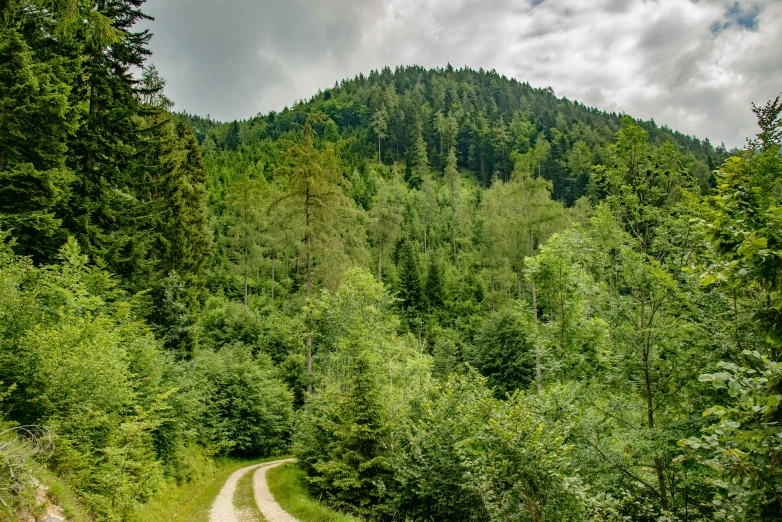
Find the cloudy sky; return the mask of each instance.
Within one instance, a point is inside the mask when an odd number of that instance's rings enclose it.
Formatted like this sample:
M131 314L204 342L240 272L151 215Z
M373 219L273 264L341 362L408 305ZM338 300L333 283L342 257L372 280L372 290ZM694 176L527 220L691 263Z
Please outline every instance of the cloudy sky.
M608 111L623 111L727 146L740 146L756 130L750 102L762 103L782 92L782 0L368 0L147 0L146 11L157 19L151 25L153 60L168 82L167 93L176 103L176 108L222 120L240 119L282 108L332 85L338 80L387 65L462 66L491 69L538 87L552 86L555 93Z

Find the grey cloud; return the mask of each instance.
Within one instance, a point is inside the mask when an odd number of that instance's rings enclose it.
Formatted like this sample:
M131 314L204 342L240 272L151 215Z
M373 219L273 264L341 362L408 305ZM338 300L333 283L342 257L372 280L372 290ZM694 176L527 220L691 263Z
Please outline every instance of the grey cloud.
M343 78L388 65L458 66L491 69L537 86L552 86L557 93L608 110L621 110L697 136L732 145L742 144L744 133L753 131L749 102L761 102L778 94L782 81L782 64L775 50L782 46L782 1L690 0L596 0L587 4L579 0L321 0L258 1L148 0L146 9L154 16L153 61L168 80L168 94L177 102L177 108L226 120L249 117L260 111L279 110Z

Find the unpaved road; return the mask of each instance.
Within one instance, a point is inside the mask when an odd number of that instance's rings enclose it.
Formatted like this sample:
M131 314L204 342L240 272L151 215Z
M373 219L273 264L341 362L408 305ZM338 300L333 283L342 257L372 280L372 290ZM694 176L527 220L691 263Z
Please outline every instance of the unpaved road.
M251 470L256 470L253 482L255 500L261 512L268 522L297 522L299 521L284 511L274 499L269 490L266 481L266 470L292 461L295 459L285 459L276 461L248 466L240 469L230 475L213 503L210 513L210 522L240 522L234 510L233 501L239 479Z

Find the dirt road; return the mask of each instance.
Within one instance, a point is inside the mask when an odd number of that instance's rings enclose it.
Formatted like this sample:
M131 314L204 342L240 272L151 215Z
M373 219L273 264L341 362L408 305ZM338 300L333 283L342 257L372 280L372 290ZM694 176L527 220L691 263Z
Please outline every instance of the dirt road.
M295 459L284 459L276 461L248 466L238 470L229 476L214 502L210 514L210 522L240 522L234 510L233 501L238 482L242 476L251 471L255 470L253 484L255 500L261 512L268 522L297 522L299 521L284 511L274 499L268 488L266 480L266 470L292 461Z

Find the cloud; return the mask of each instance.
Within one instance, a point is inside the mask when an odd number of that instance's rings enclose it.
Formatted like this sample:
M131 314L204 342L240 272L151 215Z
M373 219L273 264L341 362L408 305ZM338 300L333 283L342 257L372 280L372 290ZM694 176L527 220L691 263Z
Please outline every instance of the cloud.
M292 0L285 2L242 0L215 2L207 0L147 0L147 11L158 19L152 24L154 61L168 81L168 92L180 109L228 120L281 109L343 79L388 65L457 66L491 69L539 87L551 86L557 94L611 111L623 111L638 117L649 118L683 132L736 147L755 130L749 104L773 98L782 87L782 64L777 51L782 45L782 1L736 2L732 0L480 0Z

